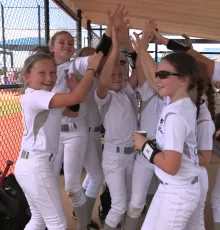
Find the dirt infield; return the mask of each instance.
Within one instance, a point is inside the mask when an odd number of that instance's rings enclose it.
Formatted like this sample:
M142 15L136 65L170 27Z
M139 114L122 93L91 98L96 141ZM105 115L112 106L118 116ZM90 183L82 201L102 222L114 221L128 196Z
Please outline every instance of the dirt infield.
M20 101L21 96L20 94L19 96L17 92L4 92L0 91L0 170L1 172L4 168L7 160L11 160L15 163L17 159L18 154L20 150L21 139L23 131L22 120L22 116L21 112ZM13 172L14 167L13 166L9 172Z

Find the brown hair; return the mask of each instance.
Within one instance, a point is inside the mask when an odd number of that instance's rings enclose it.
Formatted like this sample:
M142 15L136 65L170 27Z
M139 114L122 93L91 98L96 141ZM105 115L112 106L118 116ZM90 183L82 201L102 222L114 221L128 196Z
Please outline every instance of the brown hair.
M55 33L50 39L49 43L49 47L55 46L54 45L55 41L59 35L64 34L69 34L72 38L72 35L67 31L59 31Z
M39 53L44 53L50 55L52 55L52 52L51 54L49 46L45 46L47 45L43 46L39 45L39 46L34 47L32 51L32 54Z
M81 49L80 49L77 54L76 56L79 57L84 57L88 56L87 53L88 50L94 50L94 54L96 50L94 49L96 48L89 47L85 47Z
M194 88L197 84L197 81L199 74L198 62L191 56L188 54L181 52L176 52L169 54L162 58L162 60L165 60L169 62L175 68L177 72L184 76L186 76L189 78L189 82L188 91L189 91ZM180 78L182 78L182 76L177 76Z
M209 111L214 122L215 120L215 92L212 84L211 79L209 76L207 68L205 64L201 62L199 62L200 78L204 85L202 90L201 88L201 94L206 93L207 98L208 106ZM201 100L200 98L200 102L201 104Z

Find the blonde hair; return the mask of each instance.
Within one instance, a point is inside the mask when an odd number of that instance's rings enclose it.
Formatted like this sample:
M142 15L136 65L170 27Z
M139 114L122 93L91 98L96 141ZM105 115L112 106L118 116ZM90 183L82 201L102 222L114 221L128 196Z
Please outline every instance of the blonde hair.
M55 62L52 56L48 54L40 52L29 56L25 61L22 69L20 73L21 76L24 80L24 85L23 92L24 94L24 91L27 87L28 86L26 80L27 79L24 79L24 77L26 73L30 73L31 71L31 70L36 62L44 60L51 60L54 64L56 66Z
M67 31L59 31L55 33L50 39L49 43L49 47L53 47L55 42L55 41L59 35L64 34L69 34L73 39L74 41L74 37Z

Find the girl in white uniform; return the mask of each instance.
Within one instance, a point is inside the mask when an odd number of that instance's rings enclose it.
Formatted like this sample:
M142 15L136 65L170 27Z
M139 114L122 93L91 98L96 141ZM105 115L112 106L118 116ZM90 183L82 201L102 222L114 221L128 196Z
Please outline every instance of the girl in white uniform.
M83 230L86 229L89 222L87 215L86 197L81 184L81 177L88 138L88 133L86 119L85 120L86 112L85 104L80 104L78 116L75 118L63 115L61 123L61 131L59 149L58 157L55 161L55 173L58 177L63 162L64 167L65 189L69 198L70 202L74 208L77 219L77 229ZM50 42L50 49L53 54L57 67L57 82L52 91L58 93L69 92L66 82L66 71L69 74L78 72L83 75L87 69L88 63L88 57L80 58L70 61L70 59L74 53L74 41L72 35L65 31L61 31L53 35Z
M191 57L183 53L173 53L165 57L158 65L156 74L160 96L163 97L169 96L171 102L164 109L162 113L157 127L156 138L156 144L137 134L133 134L134 144L137 149L142 150L143 155L152 163L156 164L156 174L161 181L161 183L154 197L144 223L142 229L166 230L171 229L193 229L191 224L188 223L198 205L200 197L200 189L198 181L198 176L200 172L199 160L197 152L196 129L196 108L190 98L188 92L196 86L198 73L198 63Z
M131 180L135 154L132 145L132 134L137 128L137 101L135 95L135 93L128 82L124 84L124 77L121 71L121 67L117 59L119 56L119 46L116 39L115 31L113 30L112 40L113 44L110 54L100 74L100 84L95 94L95 99L99 108L105 130L103 158L102 163L105 179L109 188L111 196L111 208L105 220L104 230L116 229L116 228L127 209L127 201L129 200L131 189Z
M98 80L97 76L93 79L93 83L84 104L85 104L87 111L86 117L87 123L87 129L89 136L88 141L87 148L84 160L84 167L86 170L87 174L82 185L85 191L87 199L87 203L88 213L90 220L92 219L92 213L97 195L98 197L99 189L103 182L103 175L101 165L101 161L102 149L100 133L102 124L100 114L94 97L94 93L97 88L98 84ZM93 48L85 47L76 55L79 57L83 57L91 55L97 51ZM81 78L84 77L79 74L76 75ZM94 221L93 224L94 226Z
M155 175L155 166L151 163L141 154L137 154L134 165L133 173L132 178L132 194L131 199L127 213L125 224L125 230L133 230L137 229L138 221L139 217L140 217L145 205L146 198L147 196L147 208L153 197L157 189L158 185L158 181ZM160 98L155 90L152 89L147 80L149 77L144 74L139 57L136 64L136 68L138 79L139 86L137 91L140 93L142 101L141 107L140 130L147 132L147 138L151 139L155 139L157 125L161 114L162 110L166 104L165 101ZM143 178L141 175L145 175Z
M185 52L190 55L194 57L197 60L201 62L206 65L206 70L208 73L208 77L210 77L213 82L219 82L220 80L220 62L215 61L208 58L195 50L191 47L187 47L172 40L173 39L168 39L164 37L159 33L157 31L153 31L155 40L156 43L165 45L168 49L175 50L179 50ZM220 170L219 168L216 179L216 183L212 193L212 202L213 214L214 220L215 230L219 230L220 228L220 176Z
M80 103L86 98L88 91L91 86L94 74L93 71L87 71L83 80L74 90L68 93L64 93L58 94L51 92L56 82L56 65L53 59L48 54L39 53L29 57L25 62L22 74L25 80L27 87L21 101L24 123L24 133L21 146L21 151L15 167L15 175L18 182L25 194L29 204L32 214L31 219L24 230L41 230L47 228L50 230L67 230L67 223L63 208L57 180L54 174L54 160L58 151L58 147L60 132L60 123L63 110L62 107L66 107L75 104ZM96 70L102 57L101 53L90 59L90 68Z

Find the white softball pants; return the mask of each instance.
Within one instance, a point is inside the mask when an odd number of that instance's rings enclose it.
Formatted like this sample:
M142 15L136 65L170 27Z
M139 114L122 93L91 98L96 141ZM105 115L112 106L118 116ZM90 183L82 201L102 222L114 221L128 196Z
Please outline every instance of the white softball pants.
M103 152L103 158L102 163L105 179L110 191L111 197L111 208L105 220L106 224L115 229L120 222L127 209L127 203L130 201L131 195L132 176L134 161L135 153L130 154L126 154L107 151L106 147Z
M85 132L76 132L75 136L70 132L61 132L60 136L60 140L59 151L58 156L55 161L55 173L58 179L62 165L62 161L64 164L64 173L65 185L65 189L69 196L70 201L73 207L79 207L83 205L86 201L86 197L84 193L83 188L81 184L81 177L84 161L87 146L88 138L88 132L84 131Z
M219 167L216 178L216 182L212 192L212 204L213 214L214 222L216 223L220 223L220 169Z
M88 144L85 156L84 163L84 167L86 170L87 174L84 180L83 184L83 188L84 188L86 192L85 191L86 196L93 198L95 198L98 196L99 190L103 183L103 175L101 166L102 148L101 141L100 132L89 132Z
M151 204L144 222L142 226L141 230L182 230L186 228L189 230L196 230L191 225L192 223L188 224L188 223L192 216L194 211L197 207L200 199L200 185L198 182L194 184L189 183L188 185L178 186L167 184L160 184Z
M205 167L201 167L201 171L198 177L199 181L200 189L200 199L197 207L194 211L188 223L186 230L194 229L205 230L204 215L205 204L208 190L208 175L207 171Z
M67 230L67 221L65 216L60 193L58 182L56 177L54 174L54 163L53 165L54 157L50 159L51 153L35 152L31 152L28 159L24 159L19 156L15 166L15 175L18 182L25 194L32 214L31 218L28 224L26 225L25 230L45 230L46 226L50 230Z
M145 205L146 201L146 197L148 193L148 190L151 194L155 193L158 186L157 179L156 175L154 174L155 170L155 166L149 162L146 158L139 154L137 154L134 165L133 173L132 178L132 186L131 201L130 201L127 214L132 218L138 218L141 214ZM153 177L156 177L156 179L153 180ZM151 191L149 191L150 189L149 188L151 187ZM153 182L152 186L151 182Z

